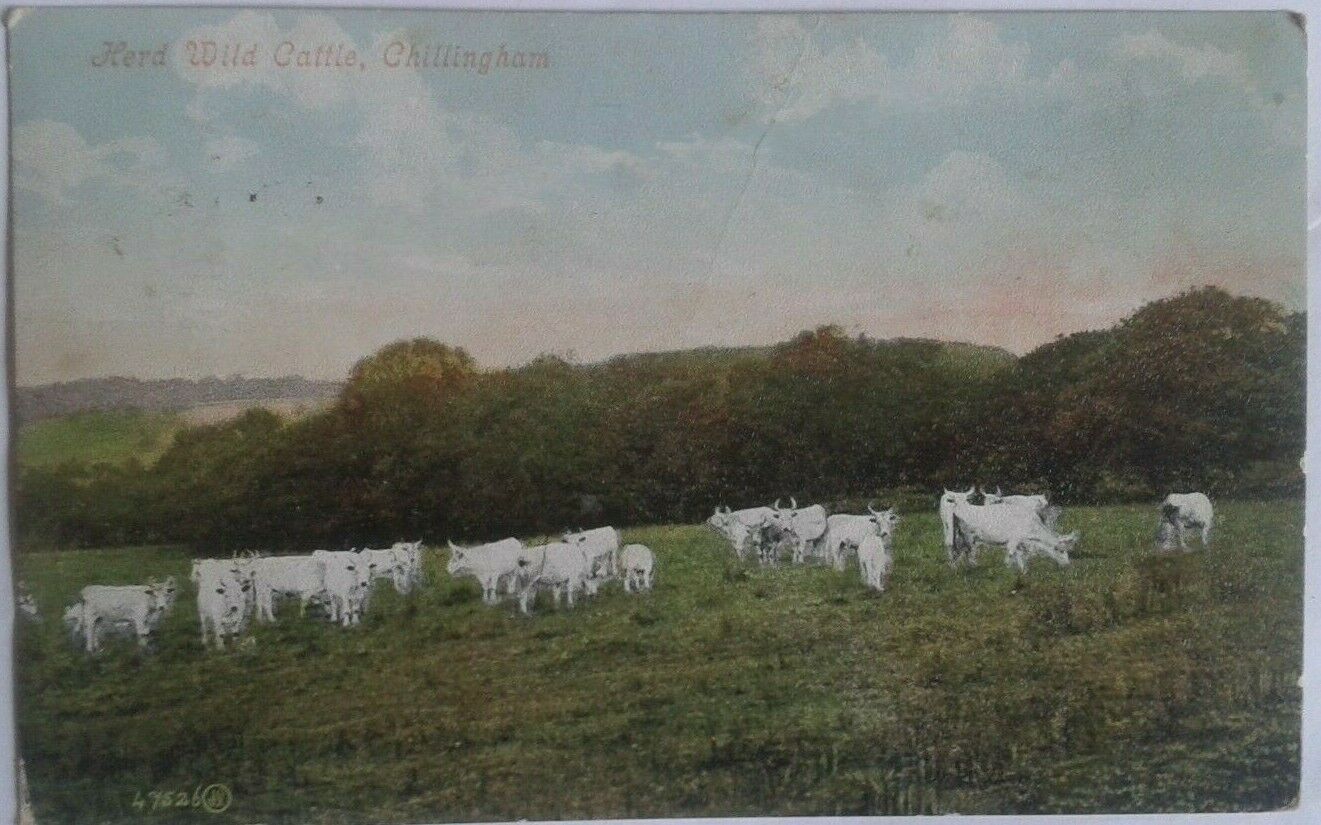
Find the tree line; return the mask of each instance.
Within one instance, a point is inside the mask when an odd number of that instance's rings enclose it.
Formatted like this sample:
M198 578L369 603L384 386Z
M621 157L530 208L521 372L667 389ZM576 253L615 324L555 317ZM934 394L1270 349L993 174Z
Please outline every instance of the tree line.
M547 355L517 369L481 370L463 349L424 338L393 343L356 364L333 405L292 422L260 409L224 423L184 429L157 461L19 469L14 496L17 538L24 549L175 542L211 549L295 550L423 538L430 542L549 532L589 522L622 525L701 520L717 502L746 507L789 496L851 510L871 501L929 510L941 488L983 483L1048 495L1064 505L1152 500L1171 490L1199 489L1213 496L1264 498L1301 495L1305 398L1305 318L1268 301L1204 287L1147 305L1112 328L1060 337L1020 358L932 341L877 341L826 325L765 349L696 351L625 357L585 366Z

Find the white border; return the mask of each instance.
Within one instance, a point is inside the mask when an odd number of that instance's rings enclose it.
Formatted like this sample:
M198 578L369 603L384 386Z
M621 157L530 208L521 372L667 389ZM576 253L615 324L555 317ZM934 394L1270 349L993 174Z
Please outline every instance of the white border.
M1313 31L1308 31L1308 188L1308 349L1307 444L1316 444L1321 420L1321 296L1316 273L1321 272L1321 164L1317 163L1321 104L1321 0L1297 0L1283 4L1230 0L1195 0L1155 2L1112 0L930 0L923 2L884 0L517 0L424 0L420 2L333 0L299 0L244 2L232 0L149 2L123 2L119 0L40 0L20 6L135 6L262 7L346 9L361 8L461 10L722 11L1089 11L1112 10L1155 11L1179 10L1220 11L1290 10L1304 13ZM961 823L1000 823L1023 820L1038 823L1191 823L1247 821L1257 825L1321 823L1321 759L1316 702L1321 680L1314 672L1321 655L1321 604L1315 527L1321 520L1321 494L1309 483L1306 504L1306 522L1302 756L1300 803L1296 809L1256 814L1189 814L994 816L957 816ZM13 606L7 602L12 591L8 506L0 507L0 538L4 563L0 565L0 824L17 815L16 795L12 655ZM620 820L614 822L727 823L767 825L798 822L815 823L927 822L948 817L763 817L715 819ZM8 373L13 361L0 359L0 394L7 415L0 416L0 490L8 490L9 450ZM1321 451L1307 450L1304 461L1307 478L1321 477ZM8 159L8 105L0 109L0 157ZM0 290L0 318L9 318L9 289ZM8 72L0 72L0 100L8 101ZM0 202L8 203L8 175L0 176ZM0 232L0 260L8 260L8 234ZM0 66L8 67L7 45L0 39Z

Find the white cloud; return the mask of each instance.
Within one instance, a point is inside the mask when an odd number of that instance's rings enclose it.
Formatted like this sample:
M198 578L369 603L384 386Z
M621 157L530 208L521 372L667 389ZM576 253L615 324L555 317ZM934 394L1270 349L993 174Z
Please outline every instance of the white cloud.
M1218 78L1231 81L1250 89L1252 84L1244 57L1240 53L1226 51L1212 45L1185 45L1172 40L1154 29L1143 34L1122 36L1117 43L1121 53L1129 57L1154 60L1169 60L1176 66L1184 79L1192 83L1209 78Z
M15 126L12 137L15 186L38 194L52 202L61 202L74 189L86 183L95 181L110 185L131 188L146 194L161 194L172 185L173 178L165 172L165 153L160 144L152 137L127 137L92 146L69 124L51 120L33 120Z

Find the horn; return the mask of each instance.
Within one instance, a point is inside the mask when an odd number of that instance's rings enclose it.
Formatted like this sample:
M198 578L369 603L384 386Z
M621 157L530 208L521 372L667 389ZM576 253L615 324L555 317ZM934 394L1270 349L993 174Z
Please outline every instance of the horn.
M449 547L452 551L459 550L461 551L462 548L456 547L452 541L447 539L447 543Z
M867 508L870 513L874 516L878 516L881 514L872 507L870 503L868 503Z
M797 509L798 509L795 497L791 497L791 508L796 510Z
M779 510L780 508L780 500L778 497L772 505L772 509Z
M1002 496L1001 488L998 484L997 486L995 495L998 497Z
M966 494L970 496L974 494L975 487L974 489L971 485Z

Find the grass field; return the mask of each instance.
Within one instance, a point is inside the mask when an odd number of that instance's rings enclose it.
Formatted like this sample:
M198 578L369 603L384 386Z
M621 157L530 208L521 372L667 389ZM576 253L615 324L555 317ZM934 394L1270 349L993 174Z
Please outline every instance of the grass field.
M1166 558L1147 556L1157 513L1151 506L1070 509L1064 523L1084 537L1070 569L1037 560L1021 582L992 555L968 573L946 568L935 513L908 516L899 529L890 591L867 592L856 577L817 567L763 570L738 564L714 534L694 525L625 530L625 539L652 545L658 556L656 591L634 598L614 587L574 610L519 617L511 605L483 607L475 583L448 580L440 553L429 557L431 584L408 600L379 590L363 627L346 631L289 616L235 652L203 654L187 587L154 653L141 654L125 641L91 661L71 650L58 624L61 609L85 583L139 581L151 574L187 575L189 553L179 548L132 548L20 556L17 563L47 620L18 632L18 722L38 821L54 823L140 821L277 822L386 822L687 815L1260 810L1288 806L1298 793L1304 511L1300 502L1222 504L1217 546L1209 553ZM229 786L233 804L218 816L185 808L152 814L133 805L153 791L191 792L214 782Z
M100 462L120 464L133 457L147 463L153 461L168 447L175 433L183 425L180 416L169 413L147 413L136 411L104 411L83 413L29 423L20 427L16 441L17 462L22 466L40 467L56 465L75 460L90 464Z

